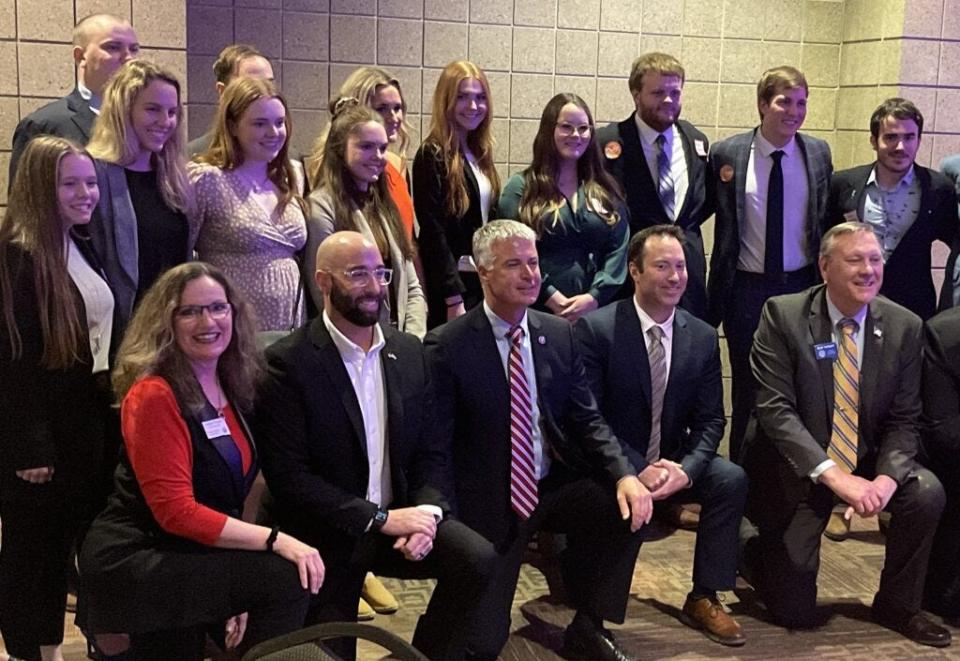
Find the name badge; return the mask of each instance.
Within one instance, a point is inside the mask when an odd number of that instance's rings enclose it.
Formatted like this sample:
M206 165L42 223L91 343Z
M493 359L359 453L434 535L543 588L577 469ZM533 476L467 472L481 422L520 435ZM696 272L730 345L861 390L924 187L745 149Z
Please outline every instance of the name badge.
M818 361L826 360L835 361L837 358L837 346L833 341L828 343L822 343L813 345L815 356Z
M707 152L704 141L699 139L695 139L694 142L695 150L698 156L703 157L707 157Z
M843 217L845 221L850 222L858 222L859 220L858 215L856 210L851 210L844 213Z
M213 439L231 435L225 418L219 417L213 419L201 422L208 439Z

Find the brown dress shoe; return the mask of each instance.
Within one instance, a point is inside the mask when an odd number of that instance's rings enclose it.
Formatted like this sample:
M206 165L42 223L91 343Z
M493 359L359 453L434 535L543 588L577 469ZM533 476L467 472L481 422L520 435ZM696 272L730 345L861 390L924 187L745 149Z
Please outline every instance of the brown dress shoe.
M680 618L683 623L695 629L703 630L706 636L715 642L728 646L737 647L745 644L746 639L738 622L724 610L718 599L705 597L694 601L688 596L681 612Z
M841 542L847 539L850 531L851 521L844 517L844 512L835 510L831 514L824 532L824 536L833 541Z
M668 503L657 509L661 521L666 524L678 529L689 530L697 530L700 516L699 512L700 508L699 504L693 503L688 504L684 503Z

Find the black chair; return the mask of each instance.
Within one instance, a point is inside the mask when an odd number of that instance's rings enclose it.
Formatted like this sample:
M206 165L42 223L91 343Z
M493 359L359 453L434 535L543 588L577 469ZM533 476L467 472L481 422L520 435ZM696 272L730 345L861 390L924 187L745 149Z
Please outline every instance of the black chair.
M347 637L373 642L389 651L392 658L402 661L429 661L429 659L410 644L389 631L368 624L335 622L315 625L261 643L253 647L243 656L241 661L341 661L321 642L332 638Z

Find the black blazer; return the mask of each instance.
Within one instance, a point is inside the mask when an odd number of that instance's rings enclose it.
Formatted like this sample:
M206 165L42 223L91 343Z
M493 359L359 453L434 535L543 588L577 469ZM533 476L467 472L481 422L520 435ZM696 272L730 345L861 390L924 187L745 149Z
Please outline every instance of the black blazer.
M30 140L37 135L53 135L71 139L83 147L89 141L96 118L88 103L75 88L69 95L45 105L22 119L16 127L12 141L12 151L10 160L8 186L12 186L19 159Z
M651 431L651 379L646 343L633 299L627 299L593 312L580 319L574 329L582 354L588 380L601 410L634 466L641 472L647 465L646 457ZM720 355L717 330L678 307L674 318L670 369L661 418L661 456L681 464L686 474L695 482L716 453L725 425Z
M700 227L714 212L712 174L708 158L709 142L706 136L686 120L678 120L676 125L682 141L686 158L688 185L685 197L678 206L676 224L683 229L687 243L685 249L689 279L682 306L698 317L705 318L707 304L706 285L706 258ZM629 208L631 236L644 228L659 224L675 224L666 215L658 194L657 184L650 175L634 113L623 121L601 128L597 134L597 142L603 150L605 166L621 185ZM624 298L633 294L633 281L628 277L622 292ZM605 148L610 142L620 144L620 154L613 158L609 157L617 151Z
M710 264L710 279L708 283L708 321L716 327L723 319L724 311L734 293L733 282L738 262L740 246L740 222L745 219L746 179L754 136L757 129L733 136L715 145L709 154L714 180L716 208L713 249ZM805 159L809 195L806 213L807 235L807 251L815 262L818 254L822 227L826 211L832 163L830 148L824 140L798 133L796 137L797 145Z
M499 547L511 540L517 519L510 506L510 474L511 460L509 387L503 365L484 306L477 306L466 314L429 333L425 340L427 355L435 379L437 398L437 420L443 438L452 444L455 489L454 508L461 520ZM550 314L528 310L528 321L538 393L538 404L545 449L554 461L553 472L559 463L573 473L596 476L612 485L622 477L637 473L605 421L598 412L569 323Z
M472 254L472 236L482 224L482 212L478 184L470 166L465 167L469 205L465 214L458 218L449 215L444 206L448 185L445 161L437 146L425 143L417 152L412 168L413 184L413 199L419 230L418 240L420 257L422 261L428 306L428 328L433 328L445 322L447 312L445 298L461 294L468 309L478 304L483 299L478 277L474 273L458 273L457 264L459 257ZM489 218L496 219L495 210L491 207ZM496 200L491 198L490 205L495 206Z
M915 164L915 174L920 184L921 202L917 218L886 262L881 293L895 302L907 308L925 320L933 316L937 310L935 289L931 274L931 245L936 239L952 246L960 228L957 212L957 201L953 185L943 174ZM847 216L861 221L867 181L875 165L869 164L834 173L831 182L825 230L847 220ZM952 297L952 278L946 277L943 296Z
M363 535L378 507L366 499L369 471L362 414L342 358L320 316L266 349L269 374L263 386L253 424L259 442L263 472L275 502L277 520L284 529L312 544L323 546ZM380 352L386 394L387 414L386 440L389 451L393 497L391 508L431 503L448 512L448 456L436 433L431 381L420 342L414 337L382 325L386 344Z
M960 464L960 308L954 307L935 316L926 323L922 387L924 443L925 454L934 468L946 466L954 467Z
M828 359L817 360L813 345L833 342L824 284L799 293L770 298L765 305L751 353L752 370L759 385L753 419L748 425L744 443L744 463L754 491L765 513L790 513L812 483L808 474L827 458L826 449L831 438L834 397L833 362ZM864 347L861 361L858 463L856 474L872 479L875 475L886 474L901 484L915 464L919 440L922 333L922 321L911 312L881 296L871 301L863 329Z

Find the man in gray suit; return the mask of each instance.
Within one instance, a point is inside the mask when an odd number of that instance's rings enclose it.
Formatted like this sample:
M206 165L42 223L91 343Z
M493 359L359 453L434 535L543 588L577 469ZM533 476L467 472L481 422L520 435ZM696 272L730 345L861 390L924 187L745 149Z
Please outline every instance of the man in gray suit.
M891 513L884 566L872 607L873 620L921 644L944 648L952 642L950 633L921 614L922 593L931 546L946 497L940 480L914 460L919 446L922 322L914 313L877 295L883 280L883 252L870 224L847 221L829 230L823 237L818 264L824 283L799 293L772 298L765 304L751 353L751 363L758 385L755 411L746 436L743 459L750 482L746 517L758 528L758 534L743 525L742 575L756 588L775 622L794 629L819 625L816 609L820 541L836 497L848 505L845 516L873 517L883 510Z
M715 326L722 322L728 345L733 381L733 411L730 439L730 459L738 461L742 439L754 398L755 384L750 372L749 351L764 301L773 296L801 291L815 283L820 227L826 208L832 163L829 147L824 141L798 133L806 114L808 87L804 74L791 66L781 66L764 72L757 86L757 102L761 126L715 144L710 153L716 196L715 232L708 287L708 320Z
M944 285L941 291L939 306L940 311L960 305L960 260L958 256L960 252L960 236L958 236L951 250L949 259L946 264ZM960 201L960 154L954 154L943 159L940 164L940 170L945 175L955 184L958 201Z

